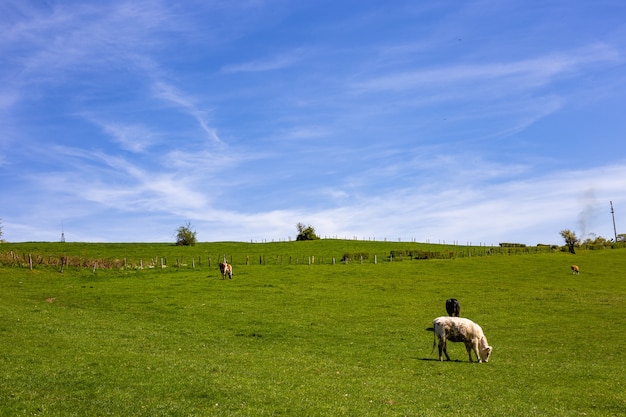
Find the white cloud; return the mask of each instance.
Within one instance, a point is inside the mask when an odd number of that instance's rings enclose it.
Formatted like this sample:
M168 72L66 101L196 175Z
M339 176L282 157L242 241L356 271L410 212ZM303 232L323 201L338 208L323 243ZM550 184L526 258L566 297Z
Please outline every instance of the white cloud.
M616 62L621 59L618 53L611 48L601 45L591 45L593 46L570 52L569 54L557 53L535 58L506 62L496 62L476 64L455 64L448 66L397 73L391 73L360 82L355 83L354 87L362 92L373 92L389 90L402 91L415 88L428 89L443 85L447 88L456 88L460 84L469 85L482 82L497 83L499 89L505 82L509 89L517 90L540 87L551 81L556 77L580 70L583 66L606 62Z
M291 66L299 60L303 52L296 50L268 58L243 63L226 65L222 67L221 71L226 74L244 72L260 72L271 71L285 68Z
M25 73L34 76L45 77L51 82L63 71L79 71L87 68L93 70L106 63L120 65L128 61L130 56L153 45L154 33L167 27L167 15L154 2L147 8L120 2L107 5L105 10L89 5L74 4L70 6L59 4L52 5L50 9L27 10L27 17L10 26L6 38L11 43L19 42L30 45L29 54L21 57Z
M419 241L446 242L497 244L501 241L513 240L532 245L539 243L560 243L559 231L566 228L576 229L580 212L591 209L588 216L592 224L587 231L579 230L579 234L593 232L608 238L612 236L608 216L602 216L610 198L617 205L626 206L626 200L618 200L621 190L626 189L626 164L578 171L565 171L545 177L530 177L524 180L515 180L493 185L486 183L467 184L462 188L449 188L438 192L410 188L354 198L348 203L336 208L311 211L304 209L262 213L240 217L236 215L225 233L239 240L292 237L295 222L311 223L322 236L346 238L370 238L408 241L414 239ZM578 201L588 187L594 187L597 204L590 207ZM606 181L607 170L612 173L610 181ZM264 227L269 221L272 227Z
M114 123L96 122L103 130L105 132L110 135L112 140L120 145L122 149L137 153L145 152L148 149L153 145L158 134L157 134L146 127L141 125L126 125L119 123Z
M206 112L200 109L193 98L189 96L173 86L162 81L156 81L153 86L156 97L176 105L187 112L191 117L195 119L198 124L208 137L218 144L222 143L221 139L218 137L216 129L210 127L206 119L207 119Z

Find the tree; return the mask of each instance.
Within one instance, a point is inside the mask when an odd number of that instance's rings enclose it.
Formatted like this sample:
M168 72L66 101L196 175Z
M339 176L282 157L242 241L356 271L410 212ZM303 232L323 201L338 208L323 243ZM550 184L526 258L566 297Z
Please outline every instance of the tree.
M0 217L0 241L2 241L3 232L2 229L2 220Z
M576 237L575 232L570 231L569 229L565 229L560 232L561 236L564 238L565 242L568 247L570 253L575 254L575 248L579 243L579 239Z
M605 238L601 236L597 236L593 233L590 233L588 238L582 243L585 245L595 245L599 246L602 245L606 245L609 241Z
M190 222L187 222L185 225L178 228L176 237L177 237L176 245L181 246L194 246L197 241L196 235L198 235L196 231L192 230L192 226Z
M297 226L298 234L296 239L297 241L314 240L319 239L319 238L315 233L315 229L311 226L310 225L306 226L302 223L298 223Z

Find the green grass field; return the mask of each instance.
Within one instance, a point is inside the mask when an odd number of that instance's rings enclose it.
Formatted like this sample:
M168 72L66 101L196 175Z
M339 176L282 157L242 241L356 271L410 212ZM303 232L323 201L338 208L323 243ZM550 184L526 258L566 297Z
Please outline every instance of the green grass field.
M46 256L74 256L89 259L128 258L129 265L145 258L168 257L168 267L140 270L132 268L91 269L68 266L61 274L56 266L0 266L0 286L3 297L0 310L0 416L415 416L616 416L626 414L626 356L624 349L626 325L626 249L520 255L470 256L428 260L384 260L391 250L414 246L406 243L323 241L261 244L231 243L202 244L190 249L160 244L2 244L0 252ZM480 323L494 351L488 364L469 363L463 344L448 344L452 362L439 362L432 349L433 333L425 330L436 316L445 315L445 299L459 298L462 315ZM234 257L234 280L222 280L216 265L208 266L208 256L216 263L223 254ZM356 252L370 254L369 261L331 264L330 257ZM581 267L581 275L573 276L568 267L574 262ZM308 264L308 256L325 259L322 264ZM450 250L433 245L416 245L431 250ZM191 269L189 258L203 259ZM373 254L381 254L374 265Z

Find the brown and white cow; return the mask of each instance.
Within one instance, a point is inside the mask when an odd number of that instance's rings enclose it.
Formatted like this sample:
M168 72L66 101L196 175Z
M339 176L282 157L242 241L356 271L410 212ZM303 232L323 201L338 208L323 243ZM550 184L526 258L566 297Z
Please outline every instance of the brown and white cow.
M488 362L490 356L493 349L488 342L480 326L469 319L457 317L449 317L444 316L436 318L433 322L434 334L433 351L437 338L438 340L439 360L442 361L442 351L445 355L447 360L451 361L446 348L447 341L464 343L469 356L469 361L473 363L472 356L472 349L474 352L478 362Z
M223 279L225 279L227 273L229 275L229 279L232 279L233 274L232 265L226 262L223 262L219 263L219 268L222 275Z
M579 267L577 265L573 265L571 266L572 274L580 275L579 274Z

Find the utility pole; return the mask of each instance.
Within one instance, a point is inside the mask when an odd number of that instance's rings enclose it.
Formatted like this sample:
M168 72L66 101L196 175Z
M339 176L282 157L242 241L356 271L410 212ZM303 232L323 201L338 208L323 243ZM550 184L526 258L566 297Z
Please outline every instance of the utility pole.
M615 241L617 244L617 236L615 223L614 212L612 201L610 201L611 210L613 225L614 229Z

